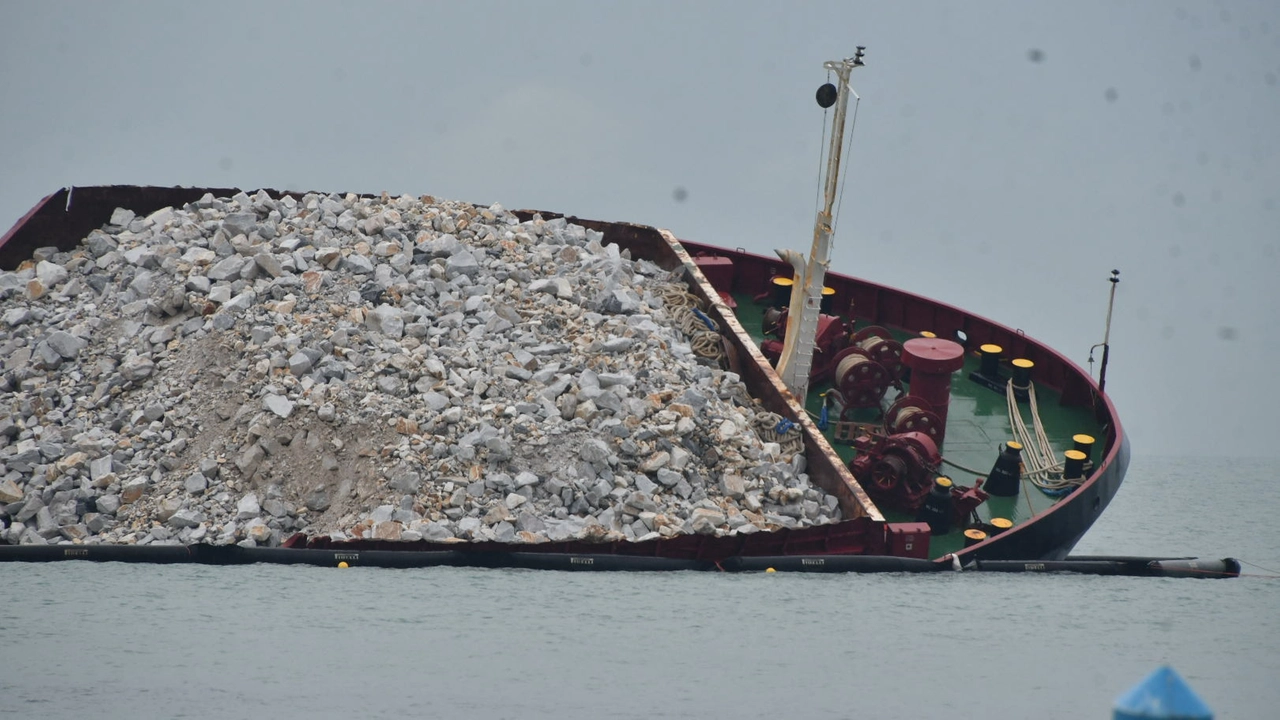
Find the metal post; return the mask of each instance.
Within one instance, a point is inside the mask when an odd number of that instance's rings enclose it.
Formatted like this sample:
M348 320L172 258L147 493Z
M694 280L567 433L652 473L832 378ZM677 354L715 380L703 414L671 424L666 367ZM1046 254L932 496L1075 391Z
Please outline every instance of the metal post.
M824 192L824 205L815 222L814 238L807 264L801 274L801 255L790 251L778 251L781 258L791 261L797 272L797 280L789 313L783 350L778 365L778 374L796 399L803 405L806 398L814 350L814 343L820 314L821 294L829 261L832 226L832 211L836 198L848 97L851 92L848 82L851 70L862 65L863 48L859 47L855 57L825 63L824 67L837 74L837 99L827 164Z
M1105 392L1105 385L1106 373L1109 357L1109 337L1116 289L1119 282L1119 270L1113 269L1110 279L1111 286L1108 309L1105 328L1103 346L1103 353L1100 370L1099 379L1099 388L1100 392Z

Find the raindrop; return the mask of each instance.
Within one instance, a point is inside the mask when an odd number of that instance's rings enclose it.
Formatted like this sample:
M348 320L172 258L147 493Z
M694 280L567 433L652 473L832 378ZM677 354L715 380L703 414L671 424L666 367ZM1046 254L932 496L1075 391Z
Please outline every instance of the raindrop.
M1186 203L1185 197L1183 193L1179 191L1174 193L1172 197L1173 204L1177 207L1184 207Z
M1172 325L1164 325L1161 330L1161 336L1163 340L1172 340L1176 331Z
M1027 51L1027 56L1030 61L1034 63L1040 63L1044 61L1045 57L1045 53L1041 50L1037 48L1033 48Z
M1277 74L1273 72L1268 72L1264 74L1264 79L1267 85L1273 86L1277 86Z
M682 186L677 186L673 191L672 195L674 200L681 203L686 201L688 197L688 190Z
M1235 341L1238 337L1238 332L1237 328L1230 326L1220 326L1217 330L1217 334L1220 339L1226 341Z
M218 161L218 165L221 170L226 171L231 170L233 166L233 162L232 158L228 156L224 156Z
M1110 87L1105 90L1104 96L1107 102L1114 103L1118 98L1118 91L1114 87Z
M1192 54L1189 58L1189 66L1192 71L1199 71L1202 65L1201 60L1197 54Z

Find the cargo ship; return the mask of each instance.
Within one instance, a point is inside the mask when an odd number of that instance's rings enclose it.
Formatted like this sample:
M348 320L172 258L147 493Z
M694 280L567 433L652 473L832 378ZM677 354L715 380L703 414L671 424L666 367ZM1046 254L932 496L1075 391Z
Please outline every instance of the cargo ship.
M816 101L825 110L835 107L820 209L809 255L783 250L775 258L679 238L667 230L632 223L592 220L544 210L516 211L521 220L561 218L603 234L603 241L682 276L696 302L698 317L719 334L714 361L740 376L755 402L783 419L772 431L775 440L803 452L810 481L839 499L840 522L725 536L692 534L635 542L552 542L537 544L396 542L367 539L341 541L296 534L277 548L187 547L112 548L94 544L23 548L26 559L145 559L156 562L371 564L396 566L455 565L578 569L875 570L922 571L1015 561L1030 570L1055 569L1107 506L1121 485L1129 460L1129 443L1111 400L1104 391L1109 342L1103 341L1103 375L1099 380L1053 348L1021 332L947 303L827 269L845 123L850 96L849 72L864 65L861 47L856 56L824 65L838 80L820 87ZM206 195L231 196L236 188L101 186L64 188L42 199L0 239L0 268L11 270L30 260L38 247L71 251L121 207L142 215L195 202ZM1108 567L1151 575L1151 559L1130 559ZM303 195L267 190L274 197ZM1110 276L1112 301L1118 275Z

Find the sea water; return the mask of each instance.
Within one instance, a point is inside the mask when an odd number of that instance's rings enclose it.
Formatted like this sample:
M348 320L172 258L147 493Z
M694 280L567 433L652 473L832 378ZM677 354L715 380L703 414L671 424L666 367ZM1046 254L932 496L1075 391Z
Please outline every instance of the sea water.
M770 718L1109 718L1113 700L1163 662L1173 665L1221 718L1268 718L1280 716L1280 578L1250 564L1240 579L1214 580L999 574L864 575L671 573L580 573L442 568L405 570L257 565L239 567L65 562L0 564L0 718ZM1076 549L1077 553L1233 556L1273 569L1279 566L1270 461L1136 457L1117 499Z

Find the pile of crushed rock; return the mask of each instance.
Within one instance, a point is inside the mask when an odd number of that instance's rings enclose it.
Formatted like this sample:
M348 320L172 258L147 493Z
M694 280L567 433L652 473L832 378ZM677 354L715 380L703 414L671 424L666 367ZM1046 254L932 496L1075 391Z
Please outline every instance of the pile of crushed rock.
M559 219L521 221L508 210L426 198L257 194L199 200L142 217L122 208L70 253L44 247L15 272L0 272L0 392L0 541L16 544L68 542L276 545L296 532L346 539L510 542L645 540L688 533L724 535L835 522L840 518L836 499L808 482L803 452L775 432L778 419L751 401L738 377L695 352L677 317L691 298L679 277L604 243L601 234Z

